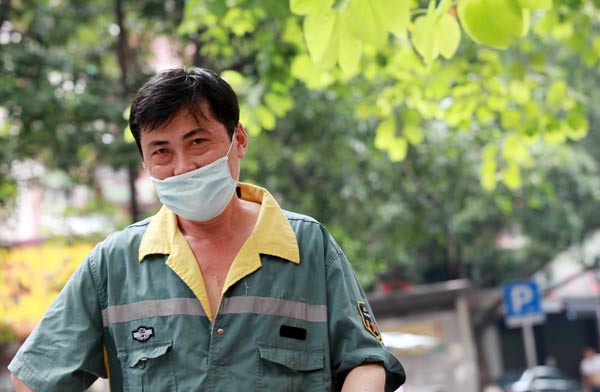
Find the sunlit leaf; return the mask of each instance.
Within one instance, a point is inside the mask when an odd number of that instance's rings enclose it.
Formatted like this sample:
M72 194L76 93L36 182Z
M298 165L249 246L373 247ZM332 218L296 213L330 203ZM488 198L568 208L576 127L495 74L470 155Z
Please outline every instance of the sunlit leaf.
M456 19L451 15L446 13L438 20L436 32L440 54L445 58L449 59L453 57L457 50L461 39L461 32L460 27Z
M502 176L503 181L509 189L514 190L520 188L522 184L521 170L518 164L514 162L509 162L507 168L502 172L503 178Z
M461 24L468 35L476 42L499 48L504 48L508 46L514 38L522 34L523 30L523 12L518 0L461 0L458 4L457 8Z
M552 0L519 0L519 2L522 8L526 9L535 10L548 10L552 9L553 3L552 5Z
M290 9L292 13L299 15L304 15L323 12L323 10L329 8L333 4L334 0L289 0Z
M418 17L414 22L411 32L411 40L416 51L422 56L425 63L429 63L439 56L439 46L436 31L436 25L435 2L431 1L426 15Z
M488 144L482 151L482 161L480 173L480 181L483 188L490 191L496 188L497 182L497 160L496 162L497 147L492 144Z
M221 77L230 84L234 91L241 91L244 84L245 80L244 76L240 73L234 70L226 70L221 73Z
M321 89L333 83L334 79L330 74L319 69L315 65L307 55L300 55L295 57L292 62L291 71L292 76L304 82L310 89Z
M380 123L376 130L375 144L376 148L384 150L388 148L393 142L396 137L396 122L393 116L391 116L386 119Z
M303 34L301 25L298 22L297 18L291 17L286 19L284 30L282 37L283 42L291 43L298 47L303 47L304 45Z
M325 69L328 69L334 66L338 58L338 36L339 32L337 24L338 24L339 13L331 11L323 14L313 14L306 17L304 21L304 32L306 44L311 58L315 64Z
M569 113L567 120L568 127L567 136L572 140L579 140L585 137L587 134L589 126L588 120L585 114L581 112L577 111L573 111Z
M346 11L347 16L350 29L360 40L376 47L380 47L386 42L387 38L388 32L392 31L398 33L406 30L409 22L409 0L351 0Z
M267 130L271 130L275 128L276 123L276 119L272 112L266 107L261 105L256 110L257 115L259 122L263 129Z
M338 63L345 75L353 75L358 72L360 59L362 54L362 43L350 33L347 23L346 17L341 16L339 20L339 30L338 53Z
M546 100L549 105L554 106L558 105L564 100L567 95L567 83L563 80L558 80L553 82L548 90L546 97Z
M418 113L409 110L404 112L402 118L403 122L402 133L408 142L413 145L419 145L423 140L423 134L421 130L421 119Z
M525 103L531 100L531 89L524 83L520 81L516 80L512 80L509 85L509 92L512 99L516 102L521 103Z
M396 162L403 161L406 157L408 148L408 144L405 138L399 137L394 139L387 149L389 157L391 161Z
M281 117L287 113L293 106L293 101L289 95L277 94L273 93L269 93L265 95L264 99L267 106L277 117Z

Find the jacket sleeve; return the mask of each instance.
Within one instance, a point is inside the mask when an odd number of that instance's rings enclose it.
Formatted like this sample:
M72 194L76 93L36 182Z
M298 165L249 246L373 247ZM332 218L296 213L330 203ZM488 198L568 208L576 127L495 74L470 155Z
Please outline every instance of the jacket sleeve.
M51 391L83 391L99 377L106 377L103 358L103 327L100 300L97 288L97 282L94 278L93 259L90 254L73 274L34 330L21 347L7 368L26 384L38 392Z
M332 360L332 369L336 386L340 389L349 370L366 363L379 363L384 366L386 373L386 391L395 391L405 380L404 369L398 360L383 346L378 328L369 304L352 268L346 257L331 237L326 252L328 314L330 345L330 349Z

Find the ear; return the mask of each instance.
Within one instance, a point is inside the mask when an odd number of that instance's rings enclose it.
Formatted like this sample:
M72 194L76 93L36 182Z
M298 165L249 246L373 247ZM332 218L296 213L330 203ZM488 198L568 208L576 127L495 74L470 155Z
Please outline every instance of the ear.
M238 158L243 158L246 154L248 143L248 137L246 132L242 124L238 123L236 126L235 138L236 140L236 149Z

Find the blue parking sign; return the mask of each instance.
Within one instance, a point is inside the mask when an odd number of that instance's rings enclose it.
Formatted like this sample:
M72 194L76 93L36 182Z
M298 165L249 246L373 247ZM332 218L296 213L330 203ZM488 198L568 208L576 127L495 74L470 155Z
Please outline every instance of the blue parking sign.
M536 324L545 321L545 316L542 307L542 299L539 288L536 282L532 280L524 280L505 284L503 288L504 296L505 320L506 324L511 327L517 327L526 324Z

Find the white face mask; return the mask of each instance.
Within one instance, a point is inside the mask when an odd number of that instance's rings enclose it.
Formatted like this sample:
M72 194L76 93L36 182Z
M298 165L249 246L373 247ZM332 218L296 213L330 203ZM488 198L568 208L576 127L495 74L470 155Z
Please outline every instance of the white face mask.
M207 221L221 214L229 203L235 191L237 182L231 175L228 163L228 155L235 139L235 132L226 155L203 167L178 175L166 178L162 180L150 176L159 200L170 210L177 215L185 219L195 221Z

